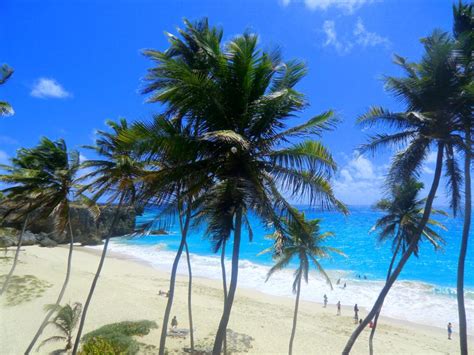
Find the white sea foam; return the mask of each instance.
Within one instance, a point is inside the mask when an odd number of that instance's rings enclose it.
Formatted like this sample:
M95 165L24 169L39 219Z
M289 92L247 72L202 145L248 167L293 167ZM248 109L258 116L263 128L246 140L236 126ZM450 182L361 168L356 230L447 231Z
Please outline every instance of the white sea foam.
M444 328L448 322L452 322L456 328L457 322L457 305L454 289L432 285L426 283L410 281L397 281L393 287L386 299L382 314L394 318L437 327ZM330 287L320 275L311 272L308 284L303 285L301 298L310 301L322 302L324 293L329 297L329 307L334 307L338 300L344 305L353 306L356 302L360 308L370 309L383 286L383 282L357 279L349 279L347 272L331 270L330 275L334 289ZM251 262L247 260L241 260L239 264L239 287L254 289L272 295L290 297L294 297L292 293L293 273L290 269L275 273L267 283L265 280L269 267ZM165 250L163 245L143 246L124 244L113 240L110 245L110 250L146 261L158 269L168 272L176 254ZM212 279L221 279L220 259L216 256L202 256L191 254L191 259L194 275ZM466 301L466 311L468 319L468 334L474 334L474 299L467 294ZM185 275L188 271L184 257L178 268L178 273ZM227 271L230 272L230 260L226 260ZM334 281L341 278L341 283L337 286ZM365 311L361 311L359 315L364 316ZM343 288L344 281L348 286Z

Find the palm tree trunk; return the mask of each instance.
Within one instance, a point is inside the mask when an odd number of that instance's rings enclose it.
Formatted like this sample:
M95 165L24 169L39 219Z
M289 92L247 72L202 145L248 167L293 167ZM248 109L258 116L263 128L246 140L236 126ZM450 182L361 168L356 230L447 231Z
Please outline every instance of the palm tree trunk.
M224 239L222 243L221 250L221 258L220 258L222 274L223 285L224 299L224 309L226 304L227 296L227 283L226 276L225 257L226 243L226 239ZM224 334L223 345L223 351L224 355L228 354L227 353L227 339L226 334Z
M293 348L293 344L296 331L297 319L299 303L300 296L301 286L302 273L300 273L298 277L297 291L295 304L292 331L289 344L289 355L292 355Z
M74 238L72 229L71 224L70 216L70 212L68 212L68 221L69 233L70 237L68 258L67 263L66 276L63 284L55 304L56 307L54 307L48 312L36 333L24 354L27 355L30 353L38 339L41 335L44 329L47 325L49 320L61 302L63 297L69 281L72 263L72 257L74 242Z
M193 328L192 307L192 269L191 267L189 251L187 242L185 242L185 250L188 269L189 280L188 283L188 314L189 320L190 336L190 340L191 354L195 353L194 352L194 337Z
M241 238L242 216L242 208L238 208L236 215L232 261L231 279L227 298L225 302L224 309L216 335L212 355L220 355L222 348L223 340L226 335L227 327L235 295L237 285L238 277L239 255Z
M0 296L6 291L10 282L12 276L15 270L19 256L21 245L22 247L22 241L24 233L28 223L29 215L30 214L27 214L24 221L22 230L18 240L17 246L12 266L4 282L0 291Z
M120 200L113 217L112 222L110 226L108 234L106 238L97 270L90 288L88 296L84 305L78 330L75 341L73 351L73 355L77 353L79 346L81 337L87 314L88 309L94 293L99 278L101 273L107 252L110 239L112 236L115 224L116 224L123 203L124 195L122 193Z
M185 245L191 214L191 204L189 203L186 207L186 214L184 223L183 227L182 215L180 211L179 213L181 232L182 235L180 244L176 255L173 264L171 274L168 298L163 320L160 341L159 351L159 355L165 355L165 349L167 333L169 318L173 301L174 295L176 277L177 269L182 252Z
M438 147L435 172L431 188L426 201L423 215L414 237L405 253L404 253L392 275L390 277L381 291L373 307L365 319L360 323L351 336L346 344L342 354L347 355L349 354L356 340L363 330L374 317L378 310L382 307L384 300L409 258L416 248L422 233L430 216L433 202L438 188L442 170L443 154L444 144L439 142Z
M398 230L397 237L398 240L396 248L392 256L388 271L387 274L386 281L387 283L389 279L391 274L394 263L398 254L401 243L401 238L399 238L400 232ZM373 355L373 340L375 333L378 321L379 316L381 311L381 307L377 312L374 318L373 327L370 334L369 339L369 351L370 355Z
M470 126L467 124L466 133L466 145L464 175L465 173L465 206L464 221L459 259L458 262L457 285L457 296L459 320L460 350L462 355L468 355L467 332L467 324L464 297L464 285L465 263L468 245L472 210L471 202L471 177L470 173L471 165L471 144Z

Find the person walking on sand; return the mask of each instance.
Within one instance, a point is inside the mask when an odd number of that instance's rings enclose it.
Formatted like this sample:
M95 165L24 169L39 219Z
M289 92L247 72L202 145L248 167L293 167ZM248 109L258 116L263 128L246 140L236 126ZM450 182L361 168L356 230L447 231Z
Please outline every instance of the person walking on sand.
M171 325L172 329L176 329L178 325L178 322L176 316L174 316L171 322Z
M354 317L356 324L358 321L359 316L358 315L359 309L357 304L355 304L354 309Z
M324 299L324 308L326 308L327 307L328 299L327 295L325 293L323 297Z
M452 324L450 321L447 326L448 335L448 339L451 340L452 338Z
M338 301L337 306L337 315L341 315L341 305L340 301Z

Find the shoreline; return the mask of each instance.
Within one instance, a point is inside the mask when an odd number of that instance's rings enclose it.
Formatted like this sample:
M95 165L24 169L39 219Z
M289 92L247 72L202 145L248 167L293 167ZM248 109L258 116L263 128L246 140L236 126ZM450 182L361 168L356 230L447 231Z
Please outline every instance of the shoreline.
M455 324L457 319L457 307L456 298L446 294L438 293L438 290L446 290L437 285L409 280L399 280L394 286L387 297L382 314L389 319L432 327L444 330L448 321ZM370 310L384 283L384 280L360 280L349 277L346 270L334 270L328 269L328 273L333 280L341 278L342 282L331 290L319 275L311 271L309 283L303 286L301 300L321 304L325 292L329 297L329 305L335 305L338 300L344 305L352 309L356 302L365 315ZM239 265L239 288L252 290L271 296L281 296L292 299L291 286L294 271L290 268L275 274L267 283L265 279L269 266L253 262L242 258ZM150 245L143 246L130 244L123 244L120 240L110 245L110 252L145 263L162 272L168 273L175 254L171 251ZM203 255L191 253L194 277L221 282L220 258L213 255ZM474 336L474 322L469 319L469 314L474 315L474 303L471 299L467 299L466 308L468 315L469 335ZM187 276L186 263L181 260L178 270L178 275ZM226 258L227 271L230 271L230 260ZM341 286L346 280L348 285L347 290ZM92 249L102 249L99 247L86 247Z
M166 303L166 298L158 296L158 290L168 290L169 273L157 269L146 261L111 251L108 256L88 314L84 334L105 324L126 320L150 319L156 321L160 327L138 341L158 346L162 312ZM0 302L0 343L6 344L5 353L18 353L24 350L25 343L44 314L40 308L54 299L62 281L65 269L66 247L49 248L23 247L16 275L35 275L53 285L40 297L13 307L5 305L4 301ZM229 328L241 334L247 334L253 338L249 353L286 353L293 313L294 299L283 296L269 295L260 291L239 286L231 317ZM343 307L343 315L338 318L334 304L325 309L319 302L301 301L295 344L295 354L321 353L325 354L340 353L354 327L352 319L352 308L348 306ZM375 342L375 349L381 353L458 353L457 332L451 342L447 340L446 332L441 329L382 316ZM222 286L220 281L193 276L193 317L195 321L197 343L211 341L222 310ZM63 302L84 302L99 260L100 249L85 248L77 246L74 250L71 280ZM172 316L177 314L181 327L187 327L187 277L178 274ZM361 336L354 349L354 355L367 353L368 328ZM168 349L180 353L179 349L188 346L188 340L170 338L167 343ZM0 273L5 274L9 265L1 263ZM41 352L55 349L54 345L42 347ZM50 335L51 329L47 329L45 335ZM472 335L468 342L473 343Z
M424 324L402 319L382 315L378 318L382 321L403 326L407 326L426 329L424 330L437 332L441 331L445 333L444 328ZM107 257L134 262L151 268L160 272L168 273L170 272L157 267L156 267L150 262L135 256L113 251L107 251ZM241 287L237 286L240 290L244 290L248 292L254 292L258 294L262 297L269 297L284 300L292 299L287 296L274 295L248 287L243 286ZM215 283L220 282L213 278L193 275L193 280L197 280ZM84 252L89 252L92 254L100 256L100 249L88 247L83 247ZM323 302L301 299L299 302L317 305L323 308ZM352 306L346 305L341 305L342 310L346 310L350 314L354 313L353 312ZM362 312L366 314L371 310L364 307L359 307ZM334 308L336 312L336 304L328 304L328 309ZM177 273L177 276L186 278L188 276L181 273ZM474 342L474 335L468 334L468 338ZM402 280L400 281L419 282L412 280ZM185 262L185 260L180 260L180 263Z

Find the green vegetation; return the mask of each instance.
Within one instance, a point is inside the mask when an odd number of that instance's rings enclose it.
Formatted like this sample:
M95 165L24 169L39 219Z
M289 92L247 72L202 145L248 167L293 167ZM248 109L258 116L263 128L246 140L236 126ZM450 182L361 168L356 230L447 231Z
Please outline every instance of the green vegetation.
M6 64L3 64L0 68L0 85L3 85L13 74L14 70ZM0 101L0 116L6 116L11 115L15 112L14 111L12 107L8 102L4 101Z
M49 343L54 342L64 341L66 344L64 349L66 352L72 349L73 344L72 343L73 332L79 320L82 310L82 304L76 302L73 306L66 304L65 306L53 305L46 305L45 310L49 312L53 311L55 314L52 321L49 321L48 324L54 326L61 335L52 336L42 341L38 349L44 345Z
M92 299L105 259L110 239L113 235L116 222L121 211L122 206L126 203L133 205L136 199L136 193L135 182L140 176L143 171L143 165L137 158L132 151L118 141L118 136L128 129L126 119L121 119L120 124L110 121L107 122L113 133L98 131L97 134L96 146L89 146L88 148L93 150L100 156L104 157L104 160L91 160L87 161L82 164L82 168L93 168L92 172L85 175L80 179L87 181L85 185L79 189L79 194L86 190L93 194L92 201L95 202L106 194L109 194L108 199L109 203L119 200L105 241L100 261L89 292L84 308L79 326L73 351L75 353L77 352L87 314L88 308Z
M136 354L140 350L141 344L132 337L135 336L143 336L149 334L150 330L158 328L156 322L145 320L139 321L128 321L110 324L101 327L89 333L85 334L82 338L83 345L82 348L81 353L86 354L95 354L102 349L114 348L114 353Z
M15 306L33 300L33 299L41 297L46 289L52 286L51 284L46 281L40 279L33 275L29 275L19 276L13 275L10 281L10 285L8 289L5 294L6 306ZM6 275L0 275L0 282L4 282Z
M393 266L400 252L408 248L413 237L417 233L417 229L420 224L423 217L423 210L426 199L418 199L418 196L424 185L411 178L403 184L397 184L392 186L389 197L381 200L376 204L375 208L384 212L384 216L378 219L372 230L378 232L378 242L384 242L391 239L393 254L387 273L387 282L392 274ZM417 258L419 247L422 241L427 241L437 250L441 249L441 245L444 244L444 239L432 228L446 229L442 224L430 218L425 225L423 232L413 253ZM375 315L373 325L369 339L369 344L370 354L373 354L373 339L381 309L381 307ZM446 216L448 215L444 211L432 209L431 214L436 214Z
M267 280L277 271L281 270L288 266L292 259L298 259L298 266L295 272L295 278L293 284L293 291L296 295L292 330L289 345L289 354L291 355L293 350L293 346L296 330L299 302L301 289L301 282L303 278L308 283L309 270L312 264L317 272L322 274L332 289L332 285L329 277L319 263L319 259L330 257L331 252L343 255L341 251L331 247L325 246L326 239L335 235L331 232L320 233L320 220L316 219L312 220L306 220L304 214L299 213L295 210L294 212L298 219L292 220L286 219L284 222L287 228L287 236L283 235L278 231L271 236L278 248L269 250L275 252L275 265L268 271Z

